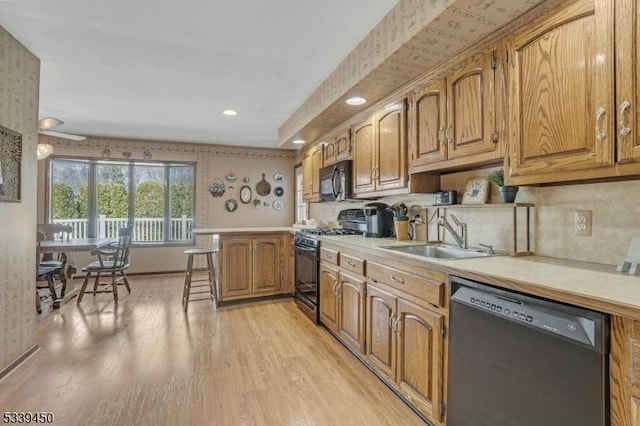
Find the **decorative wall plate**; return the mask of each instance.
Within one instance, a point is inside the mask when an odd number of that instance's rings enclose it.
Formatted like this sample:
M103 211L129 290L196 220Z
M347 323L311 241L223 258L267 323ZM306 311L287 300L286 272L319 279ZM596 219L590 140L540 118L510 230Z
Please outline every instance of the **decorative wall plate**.
M273 208L278 211L282 210L284 206L282 200L275 200L273 203Z
M240 188L240 192L239 196L240 200L243 204L247 204L251 202L252 196L252 190L250 186L246 185L245 185Z
M462 204L485 204L487 201L489 191L488 190L488 181L483 178L471 178L467 180L462 200Z
M275 173L273 177L273 178L276 183L280 183L283 182L284 178L284 176L280 173Z
M274 189L274 193L277 197L281 197L283 195L284 191L282 187L279 186Z
M230 199L225 202L225 207L228 212L233 212L238 208L238 204L236 200L234 199Z
M235 182L237 180L237 176L232 172L231 172L225 176L225 179L229 182Z
M215 197L220 197L224 194L225 190L225 185L223 181L219 178L215 178L211 183L208 189L212 196Z

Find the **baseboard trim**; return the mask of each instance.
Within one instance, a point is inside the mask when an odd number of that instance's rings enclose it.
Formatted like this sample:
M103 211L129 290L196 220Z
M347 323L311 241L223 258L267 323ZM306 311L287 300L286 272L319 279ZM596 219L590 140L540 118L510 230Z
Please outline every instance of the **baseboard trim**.
M35 344L6 367L0 371L0 382L4 379L20 365L39 350L39 345Z

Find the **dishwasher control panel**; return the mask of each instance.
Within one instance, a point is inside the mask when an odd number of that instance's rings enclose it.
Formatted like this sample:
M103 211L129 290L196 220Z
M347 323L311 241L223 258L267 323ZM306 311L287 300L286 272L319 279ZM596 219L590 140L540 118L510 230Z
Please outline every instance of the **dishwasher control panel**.
M520 323L591 346L595 344L595 323L591 319L552 310L545 306L548 302L544 300L517 294L513 294L497 289L491 292L476 288L460 286L451 297L452 301L459 302L494 315L502 317L507 320Z
M471 296L470 299L470 303L484 308L504 315L513 317L515 319L523 321L530 323L534 321L534 316L530 313L526 311L524 307L518 308L511 308L485 300L481 298Z

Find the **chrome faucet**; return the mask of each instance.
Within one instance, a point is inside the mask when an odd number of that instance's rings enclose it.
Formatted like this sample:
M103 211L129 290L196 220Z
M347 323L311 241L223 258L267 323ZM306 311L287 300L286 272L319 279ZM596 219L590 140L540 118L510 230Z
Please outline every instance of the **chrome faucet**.
M439 227L444 227L450 234L456 242L460 248L467 249L467 223L461 223L452 213L450 216L453 221L458 229L456 230L446 218L446 216L439 217L437 223Z

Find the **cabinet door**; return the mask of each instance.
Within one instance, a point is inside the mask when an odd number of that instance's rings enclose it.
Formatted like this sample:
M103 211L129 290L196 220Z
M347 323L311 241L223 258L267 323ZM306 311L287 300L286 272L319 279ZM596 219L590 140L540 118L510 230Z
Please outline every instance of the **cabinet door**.
M446 114L446 89L444 80L439 80L430 84L413 94L411 99L410 122L409 126L410 154L411 167L447 160L447 146L445 138Z
M496 129L495 107L496 103L495 84L495 61L493 53L480 56L478 60L470 63L447 78L447 96L448 110L447 117L448 123L445 129L445 135L448 145L448 158L453 159L497 150L497 139L493 140Z
M311 156L311 180L312 184L311 191L311 196L312 200L317 201L320 199L319 172L323 164L322 160L323 152L323 147L318 147L312 151Z
M304 154L302 163L303 173L302 186L303 184L303 201L310 201L312 196L312 189L313 185L312 178L312 167L313 169L312 160L312 156L310 151Z
M374 128L372 119L369 119L355 126L353 130L353 150L354 160L353 164L354 194L370 192L375 191L374 177L374 162L375 158L374 149Z
M408 175L407 170L406 121L406 109L404 100L393 110L386 109L375 116L375 129L374 129L376 141L374 145L376 149L375 158L375 169L374 173L376 185L376 190L385 190L406 187Z
M443 344L442 331L444 320L442 315L412 303L399 297L397 304L399 320L396 327L397 341L397 354L396 381L401 392L421 411L437 424L440 420L440 404L442 399L443 371L442 357L443 353Z
M369 282L367 283L366 306L366 348L365 353L366 359L370 366L375 369L378 373L390 380L395 380L396 348L395 350L396 341L394 337L393 327L396 316L396 297L390 293L376 287Z
M274 237L268 238L257 238L253 240L253 293L275 292L280 290L282 285L281 278L280 238Z
M640 162L640 140L638 129L640 122L640 65L637 60L640 56L640 5L637 0L621 0L616 3L616 38L615 42L616 56L616 93L618 120L617 137L618 159L619 163Z
M333 140L333 139L324 145L323 161L323 165L329 165L335 163L337 160L337 146Z
M229 239L222 241L222 271L221 294L223 300L229 297L247 295L252 292L252 263L251 259L252 239Z
M319 287L318 291L320 316L320 321L329 329L335 332L338 332L339 309L338 298L338 268L332 265L322 261L319 270Z
M351 158L351 145L350 130L347 130L341 133L337 136L335 141L335 145L337 160L343 160Z
M339 274L339 283L338 288L339 306L340 312L338 324L338 332L341 339L347 346L360 353L364 353L365 333L365 308L364 310L365 298L364 294L365 286L364 277L359 276L345 272L341 270Z
M612 108L614 83L613 70L612 19L613 1L582 0L545 17L515 34L509 41L509 62L510 102L512 135L510 176L539 175L548 177L538 181L561 181L563 176L557 172L582 170L614 164L614 143L613 126L615 112Z

